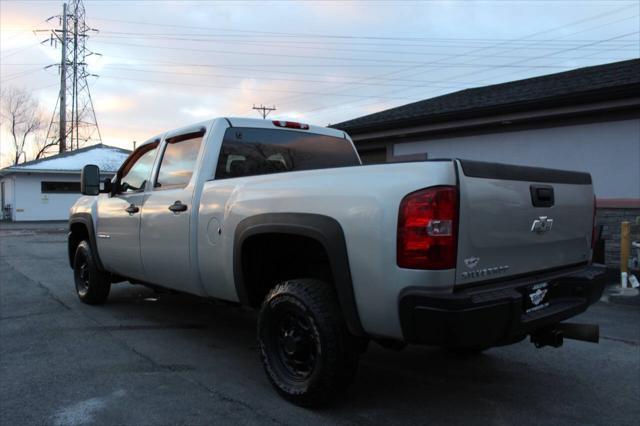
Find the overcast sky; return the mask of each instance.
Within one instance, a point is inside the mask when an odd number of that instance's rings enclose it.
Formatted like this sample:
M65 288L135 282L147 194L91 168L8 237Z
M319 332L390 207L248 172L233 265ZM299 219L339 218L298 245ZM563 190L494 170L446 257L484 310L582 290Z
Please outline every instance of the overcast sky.
M259 117L252 104L276 105L275 118L290 118L324 126L403 104L469 88L640 57L640 1L616 1L340 1L123 1L85 0L87 23L100 31L89 39L88 48L103 55L89 58L89 71L100 76L90 78L91 93L104 143L131 149L133 140L141 142L161 131L218 116ZM59 78L56 67L42 68L59 60L60 50L38 43L48 36L31 30L55 28L58 20L44 21L62 11L62 1L0 1L0 77L2 89L15 85L31 90L40 101L49 121L56 101ZM6 133L2 133L1 147L4 166L10 146Z

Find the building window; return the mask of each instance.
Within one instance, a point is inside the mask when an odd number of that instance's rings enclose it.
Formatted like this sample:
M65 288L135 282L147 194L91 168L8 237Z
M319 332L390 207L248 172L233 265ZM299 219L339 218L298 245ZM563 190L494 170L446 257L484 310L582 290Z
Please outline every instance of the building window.
M41 193L80 193L80 182L61 182L45 181L41 181Z

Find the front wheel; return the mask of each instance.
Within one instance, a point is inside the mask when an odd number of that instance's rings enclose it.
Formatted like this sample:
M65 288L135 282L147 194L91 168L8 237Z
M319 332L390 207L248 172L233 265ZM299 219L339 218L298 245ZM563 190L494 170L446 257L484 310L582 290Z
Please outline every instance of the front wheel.
M110 278L108 274L97 269L95 264L91 247L87 241L82 241L78 246L75 253L74 262L74 279L77 294L81 301L88 304L103 304L107 299L111 288Z
M359 348L357 339L349 333L342 316L334 290L328 283L312 279L298 279L284 282L273 288L267 296L260 310L258 325L258 341L263 365L272 384L285 399L302 406L317 406L326 402L348 386L354 379L358 362Z

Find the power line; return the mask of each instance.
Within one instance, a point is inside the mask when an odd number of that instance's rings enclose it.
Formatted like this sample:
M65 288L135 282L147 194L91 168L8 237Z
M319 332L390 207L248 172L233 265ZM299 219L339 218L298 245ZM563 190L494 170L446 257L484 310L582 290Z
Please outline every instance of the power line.
M442 63L438 65L441 66L487 66L487 65L472 63L474 64L453 63L455 64L444 64ZM375 83L369 83L361 80L357 82L347 82L351 85L375 85ZM221 65L207 64L174 64L180 66L188 65L197 66L219 66ZM380 80L383 78L375 77L376 76L368 78L368 80ZM230 68L239 68L239 67L231 65L222 65ZM410 85L406 85L406 87L415 88L422 86ZM318 94L314 92L301 92L304 93L309 93L317 96ZM444 81L432 81L434 84L441 83ZM566 67L550 66L556 68L572 68L570 67ZM384 79L388 81L400 80L401 79ZM273 66L270 64L258 64L264 66ZM363 96L363 98L370 98L376 96ZM202 51L202 49L192 49L198 51ZM297 73L300 74L312 74L310 73ZM278 92L287 93L292 93L288 92L276 91ZM289 79L289 81L295 81L297 80ZM164 46L162 47L158 46L158 48L165 48ZM491 65L491 67L496 67L495 65ZM377 84L382 86L384 84ZM180 48L176 49L185 50ZM292 92L295 93L301 93L299 92ZM538 65L533 67L539 67ZM528 68L532 66L526 66ZM302 79L297 81L303 81ZM453 85L448 87L454 87ZM285 66L290 66L289 64ZM544 67L549 67L548 65ZM309 82L314 82L313 80ZM462 84L467 84L466 82ZM325 95L328 93L324 93Z
M255 78L260 80L275 81L311 83L328 84L335 84L335 81L316 79L277 78L261 76L257 77L245 75L240 75L236 74L232 75L204 73L183 72L169 71L163 71L155 69L138 69L122 67L116 67L108 66L108 70L118 70L130 72L141 72L147 74L189 75L188 76L210 77L228 79L251 79ZM356 79L352 79L348 81L342 81L340 82L354 85L375 86L406 87L417 88L426 87L430 87L429 84L437 84L437 81L404 80L421 84L406 84L375 82L362 82ZM467 84L462 82L451 82L453 83L442 87L446 88L458 88ZM306 75L326 76L324 74L304 73ZM388 79L385 81L394 81L394 79ZM403 81L401 78L397 81ZM246 69L254 70L249 68Z
M558 40L556 39L530 39L526 40L518 39L492 38L461 38L425 37L423 38L413 38L418 41L438 42L447 43L460 42L476 44L490 43L492 44L497 42L506 43L512 42L519 43L537 44L546 43L584 43L598 40L588 39ZM200 37L246 37L244 38L253 37L262 41L266 36L262 34L247 35L241 34L218 34L195 32L184 33L170 32L158 33L103 30L100 34L114 34L149 36L166 36L170 38L186 36L191 37L195 36ZM431 45L411 44L390 44L383 40L376 43L355 43L350 39L346 41L333 41L329 40L315 41L303 41L298 39L306 37L301 33L283 33L288 34L287 41L289 43L337 44L387 46L407 46L412 47L429 46ZM614 14L624 9L633 7L629 6L620 9L606 12L598 17ZM125 21L102 18L93 18L100 20L106 20L114 22L134 22L138 24L138 21ZM210 30L210 27L202 27L182 26L180 27L192 29L200 28L204 30ZM22 29L11 29L7 31L31 31L30 27ZM167 25L155 23L145 23L145 25L159 26L166 27ZM6 40L7 41L19 36L19 33ZM224 31L243 31L241 30L232 30L228 29ZM252 33L256 32L253 30L244 30ZM335 34L330 37L336 37ZM288 40L292 38L296 38L293 40Z
M317 111L331 108L340 105L345 105L342 103L338 104L334 104L327 106L325 106L304 111L304 113L308 113ZM531 59L541 59L539 58L550 56L550 55L557 54L558 52L548 55L544 55L540 57L534 58ZM477 80L472 83L478 83L484 81L486 81L486 79L484 80ZM623 37L628 35L629 34L625 34L625 35L614 37L615 38ZM458 77L469 75L471 74L464 74L459 76ZM405 91L407 89L401 89L399 92ZM384 96L384 95L389 92L385 92L380 96ZM446 80L440 80L441 82L445 82L448 80L444 79ZM394 93L398 93L398 91L394 91ZM366 104L369 105L373 105L371 104ZM633 33L637 33L639 32L635 32ZM336 94L331 94L334 95Z
M259 56L293 58L316 60L333 60L340 61L373 62L377 64L364 64L359 66L367 67L376 66L387 64L395 67L399 63L426 66L428 65L421 61L400 61L392 59L376 59L345 57L332 57L312 55L296 55L261 52L244 52L210 49L197 49L181 47L165 46L160 46L141 44L110 42L103 42L103 44L109 44L136 47L147 49L151 48L156 49L185 51L189 51L203 53L212 53L245 56ZM439 67L475 67L479 66L500 68L505 67L510 67L510 65L492 64L480 64L464 62L457 63L453 62L448 63L442 62L438 62ZM513 66L517 68L571 68L566 66L550 65L527 65L523 66ZM281 67L300 66L307 66L318 67L318 64L257 64L260 66L277 66ZM229 64L208 64L211 66L234 66ZM346 64L329 64L333 66L343 66ZM207 66L201 63L194 66ZM443 55L447 58L451 55ZM328 64L322 64L323 67Z
M210 88L234 90L246 90L246 88L233 86L217 85L194 83L184 82L164 81L147 79L129 78L119 76L105 75L101 75L101 79L111 79L121 81L131 81L147 83L164 84L169 85L188 86L204 88ZM320 92L287 90L251 88L252 91L278 93L285 93L321 96L325 93ZM356 94L339 94L340 97L363 98L371 98L371 96ZM386 96L381 99L400 100L411 100L411 97L388 97Z
M609 15L614 12L606 12L591 17L578 20L568 24L537 32L520 38L521 39L530 39L540 35L549 33L564 29L571 26L602 18ZM634 17L626 17L624 18L598 25L598 26L580 30L560 36L564 38L600 27L617 23L621 21L630 19ZM386 76L394 75L415 69L424 68L420 66L412 66L381 75ZM458 78L470 75L475 75L479 72L496 69L494 66L489 67L482 67L486 70L472 72L453 76L450 78ZM551 54L536 57L520 61L513 62L507 67L518 66L524 62L548 56ZM474 53L488 49L501 47L504 43L499 43L493 46L477 49L467 53ZM288 97L290 98L276 100L279 103L283 103L302 100L299 97ZM586 47L611 40L608 39L568 49L573 50ZM424 69L416 73L410 74L406 77L412 77L423 74ZM332 94L351 89L344 86L338 86L344 89L329 93ZM424 65L430 65L437 64L441 60L435 60ZM510 51L517 50L517 48L510 48L502 51L502 53ZM623 38L630 34L625 35L612 38L614 39ZM325 108L317 108L305 112L310 112ZM556 53L561 53L568 50L564 50ZM326 108L331 108L336 105L332 105ZM446 80L439 80L446 83Z
M566 37L588 31L592 31L609 25L614 24L628 20L638 18L640 15L637 14L630 17L624 18L614 21L609 22L585 29L577 31L562 37ZM637 35L639 31L628 33L628 34L603 40L590 42L578 47L580 49L588 48L596 45L603 44L608 42L622 39L632 35ZM577 49L568 48L563 51L549 54L534 58L532 59L538 59L551 56L569 51L577 50ZM599 51L609 51L608 46L601 46ZM590 54L577 59L581 59L593 56ZM638 53L640 51L636 50L634 57L640 56ZM511 75L511 72L506 74L502 74L496 77L501 77L505 75ZM636 37L636 44L640 41Z
M357 62L384 64L394 64L423 65L424 61L417 61L390 59L370 58L338 57L311 55L300 55L279 53L263 52L243 52L227 50L211 49L201 49L172 46L159 46L147 44L142 44L115 42L108 42L102 41L99 43L135 47L147 49L151 48L153 49L174 50L205 53L212 53L239 56L259 56L276 57L291 58L321 61L332 60L336 61ZM442 65L451 66L463 66L467 65L478 66L482 66L477 64L461 63L442 63ZM491 55L481 56L482 57L496 57ZM467 57L473 57L477 55L464 55ZM444 56L441 54L433 54L437 56ZM548 68L554 66L544 66Z
M210 38L224 37L223 40L228 41L228 37L244 37L243 41L250 41L249 37L259 40L265 40L264 36L254 36L252 35L242 36L235 34L188 33L167 32L163 33L138 32L124 31L102 30L100 35L110 34L132 36L141 36L141 38L172 38L202 41L210 41ZM507 43L530 44L559 43L563 44L576 43L583 43L597 41L597 39L580 39L564 40L552 38L542 39L526 39L528 40L500 38L498 39L485 38L430 38L424 39L430 43L436 42L443 43L457 43L461 42L475 44L495 44L496 42ZM351 40L347 41L331 41L323 40L317 41L301 40L297 39L291 39L277 40L276 42L298 43L309 44L334 44L364 46L393 46L428 47L433 46L430 44L414 44L378 42L372 43L355 43ZM209 39L195 39L189 37L209 37ZM464 44L460 46L468 46L468 44Z
M385 64L299 64L279 63L275 64L255 63L198 63L158 61L148 61L142 60L143 63L149 65L157 65L183 67L222 68L237 69L241 67L252 67L253 70L259 67L282 68L311 68L315 69L324 68L341 68L347 65L351 68L383 68L394 67L393 63ZM482 64L462 63L442 63L432 67L433 68L461 67L466 68L475 66L501 68L521 68L525 69L529 68L556 69L570 69L574 66L566 65L537 65L511 66L496 64ZM0 66L27 66L40 65L45 66L48 64L28 63L4 63ZM129 65L139 66L141 64L121 63L112 63L116 65L124 66ZM131 57L107 55L112 58L121 58L131 60ZM144 58L138 58L137 55L135 61L139 61ZM284 72L279 70L275 70L272 72Z
M417 44L395 43L361 43L326 41L308 41L293 39L266 41L262 38L250 39L229 39L235 35L211 35L201 34L183 35L166 33L158 34L134 32L102 31L99 38L164 40L171 41L188 41L208 43L219 41L226 43L273 46L275 47L284 46L291 48L313 48L332 46L379 47L439 48L461 48L478 47L490 44L490 42L478 42L474 40L467 41L463 44ZM521 41L505 39L504 43L530 49L544 50L553 47L573 46L596 40L542 40L538 39ZM628 41L609 42L613 47L620 46L628 46ZM332 50L341 50L343 49L328 48ZM193 38L195 37L209 37L207 38ZM316 45L311 47L307 45Z
M395 40L412 41L429 40L429 38L421 37L401 37L379 36L369 36L342 34L333 34L289 32L238 29L219 27L200 27L188 25L169 24L129 20L125 20L106 18L93 18L101 21L150 26L169 28L186 28L192 30L222 31L226 32L243 33L247 33L264 36L273 35L299 38L303 37L310 38L349 39L386 40ZM635 8L635 5L628 5L610 11L599 14L598 17L608 16L631 8ZM595 19L593 18L587 18L585 20Z
M24 46L20 48L10 49L13 51L5 54L1 56L3 60L7 58L23 52L39 45L41 43L35 43L30 45Z
M18 72L7 75L2 77L2 80L5 82L11 81L24 76L32 74L36 72L40 72L43 68L38 68L30 70Z
M442 52L422 52L417 50L409 51L393 50L341 48L314 46L289 46L285 44L278 44L258 42L241 42L233 41L232 44L239 44L244 46L257 47L269 47L273 48L284 47L288 49L295 49L307 51L311 50L330 51L354 53L369 53L399 56L405 56L409 55L418 56L443 56ZM161 46L145 44L135 44L100 40L101 43L107 44L159 48L193 51L215 53L219 53L241 55L250 55L254 52L224 51L205 49L184 48L173 46ZM526 56L500 55L491 54L487 55L465 55L470 58L526 58ZM626 42L628 44L611 46L611 50L620 51L635 51L638 49L627 49L625 48L633 43ZM553 48L564 47L567 46L554 46L552 47L534 47L533 50L549 50ZM125 39L129 41L130 37L122 36L124 37L105 37L108 39ZM366 60L361 58L341 58L339 59L356 60L361 61ZM325 58L315 56L302 56L306 58L314 58L323 59ZM171 41L193 41L186 39L174 39ZM531 50L530 46L523 46L521 50ZM391 61L382 59L377 62ZM151 40L155 40L163 40L155 38ZM226 41L224 45L230 45ZM420 63L416 61L413 63ZM285 55L291 57L291 55Z
M619 11L629 8L625 7L613 11L601 13L588 18L584 18L567 24L536 32L519 38L515 40L523 40L532 39L540 35L550 33L567 28L568 26L572 26L599 19L603 17L608 16ZM424 66L432 66L435 64L440 64L444 58L428 62L421 66L411 66L402 68L398 70L383 74L381 75L386 77L391 75L395 75L416 69L421 69L421 71L408 75L411 77L422 74ZM500 48L505 45L504 41L491 46L483 47L467 52L453 56L453 58L477 53L495 48ZM564 38L593 29L593 27L581 30L562 36ZM277 100L278 103L291 102L293 98L299 100L301 97L289 97L289 98ZM339 86L338 92L351 89L348 86ZM501 53L517 50L519 49L515 47L511 47L505 50ZM621 21L619 18L618 20L604 24L605 25L610 25ZM476 74L476 70L472 73L461 74L463 76L472 75ZM622 19L623 21L631 18L626 17ZM482 67L489 69L495 69L492 67ZM596 28L604 26L600 24ZM332 94L337 93L334 91Z
M217 65L189 64L184 64L157 62L145 62L142 64L126 64L110 63L105 66L111 69L125 71L129 71L151 73L159 73L177 75L188 75L227 78L256 78L252 76L228 75L166 71L159 71L157 65L178 67L189 66L218 67ZM333 79L341 79L341 81L315 80L275 78L268 78L261 75L260 79L294 82L298 81L303 82L320 82L329 84L342 83L346 83L360 85L377 85L374 82L368 83L344 76L334 75L329 76L325 73L304 72L287 70L282 71L278 70L267 70L257 69L257 65L253 67L239 66L224 66L225 69L252 71L257 71L269 73L275 73L278 75L295 75L325 77ZM395 78L381 78L374 78L374 80L383 81L393 81L415 83L438 83L435 81ZM41 65L34 70L40 71L45 64L26 64L2 64L6 65L24 66L31 65ZM451 81L450 83L457 85L465 85L469 82ZM143 67L151 67L147 69L142 69L128 68L128 66ZM420 86L406 85L406 87L418 87ZM14 74L23 74L22 70ZM125 57L109 56L112 57L123 58ZM393 85L391 84L381 84L384 85Z
M310 38L315 37L323 40L323 43L343 43L347 41L355 42L358 39L375 40L383 45L388 41L406 41L415 42L423 40L433 42L434 38L398 37L366 37L347 35L334 35L295 33L272 33L259 31L245 30L217 29L221 31L242 32L250 33L253 35L235 34L229 34L228 37L236 37L240 36L255 37L289 38L289 41L278 41L281 45L288 43L318 43L318 42L299 40L300 37ZM517 66L505 64L501 65L497 64L459 63L447 63L446 60L462 56L469 58L494 57L520 58L516 56L480 55L467 54L461 53L462 54L447 55L434 63L412 62L418 65L408 68L430 68L435 69L439 68L460 67L482 67L488 70L494 70L502 68L517 69L553 68L558 69L563 69L572 68L572 66L552 65L533 65ZM549 47L545 46L530 46L531 49L545 49L556 48L561 45L559 40L545 42L534 40L536 39L525 40L521 39L502 40L501 38L497 46L513 47L512 50L519 49L527 49L526 45L533 43L548 43ZM351 81L339 82L345 84L361 86L376 85L373 81L413 81L408 79L384 77L384 75L396 75L407 70L401 70L379 76L373 76L361 79L357 82ZM149 64L161 64L167 66L221 67L233 69L250 69L251 64L234 65L224 64L220 65L212 64L194 64L178 63L146 62ZM266 68L271 67L280 68L303 67L312 67L317 68L320 66L316 64L256 64L255 67L259 67ZM376 65L361 64L363 65L350 64L349 67L381 67L390 66L397 67L398 61L389 60ZM331 93L284 91L272 90L272 92L283 93L292 93L317 96L322 95L329 96ZM103 19L109 21L134 23L140 25L168 26L166 25L151 23L143 23L136 21L127 21ZM375 96L368 96L343 94L340 96L360 97L364 99L379 98ZM605 44L614 48L622 45L622 40L618 41ZM199 52L220 53L211 50L203 49L187 49L194 51ZM445 84L450 80L431 80L431 84ZM491 49L495 48L496 44L485 44L481 50ZM252 43L257 46L264 46L269 44L249 41L244 41L245 44ZM331 67L343 67L345 64L322 64L322 66ZM599 17L610 15L626 8L627 7L599 15ZM261 52L246 52L245 55L253 56L256 55L265 55ZM192 29L197 29L198 27L171 25L167 27L182 27ZM306 81L301 79L297 80L293 79L288 79L288 81L311 82L319 82L311 80ZM181 83L154 81L150 83L185 84ZM287 74L295 75L296 74L306 75L312 73L295 73L290 70ZM425 86L406 85L407 89L412 88L419 88ZM467 39L461 39L470 44L479 44ZM196 75L198 74L178 73L171 73L177 75ZM168 46L152 46L152 48L172 48ZM206 87L226 88L230 88L225 86L208 86ZM200 27L200 29L213 30L209 27ZM183 48L176 47L171 49L182 50L187 50ZM146 79L142 80L129 79L129 80L146 82ZM110 78L124 79L120 77L106 76ZM575 46L572 44L562 44L562 46ZM151 47L144 45L135 45L138 47ZM529 62L532 58L521 58ZM586 18L586 20L596 19L597 17ZM345 58L334 58L337 60L345 60ZM204 36L200 34L193 34L198 37ZM231 54L238 54L234 52L225 52ZM174 39L177 41L184 41L181 39ZM345 51L352 51L354 50L342 49ZM305 59L313 59L314 58L305 57ZM595 49L598 53L602 50ZM202 86L200 85L189 84L189 85ZM388 84L391 87L396 85ZM443 42L441 38L438 42ZM289 55L288 57L298 57ZM387 63L391 65L381 65ZM378 84L377 85L384 86L384 84ZM164 74L170 74L168 71ZM238 88L230 87L237 90ZM589 48L581 48L585 50ZM387 99L383 97L380 99Z
M439 63L438 66L471 66L476 67L482 65L477 63L469 64L457 63L453 64L449 64ZM502 67L511 67L515 65L497 65L493 64L488 66L484 65L485 67L489 67L492 69ZM162 48L177 49L184 50L184 49L167 46L155 46L158 48ZM185 64L183 63L178 65L188 66L190 65L207 66L207 64ZM189 49L192 50L201 52L203 51L207 51L207 49ZM313 92L309 92L310 95L318 96L320 94ZM361 96L363 99L375 97L376 96ZM557 28L553 29L538 33L538 34L556 30ZM538 67L541 65L528 65L526 67ZM336 93L323 93L320 95L330 95ZM606 43L606 41L600 40L595 43ZM584 44L583 46L578 46L578 48L584 48ZM178 84L173 82L166 82L172 84ZM594 19L597 17L593 17L586 20ZM288 92L286 91L275 91L278 92ZM526 60L532 59L527 57ZM552 53L556 54L559 52L554 52ZM550 65L545 65L546 68ZM143 47L142 45L137 47ZM211 66L215 66L212 63ZM265 64L259 64L264 66ZM567 68L572 68L570 67L564 67ZM362 83L362 80L359 81ZM375 78L371 78L372 80Z

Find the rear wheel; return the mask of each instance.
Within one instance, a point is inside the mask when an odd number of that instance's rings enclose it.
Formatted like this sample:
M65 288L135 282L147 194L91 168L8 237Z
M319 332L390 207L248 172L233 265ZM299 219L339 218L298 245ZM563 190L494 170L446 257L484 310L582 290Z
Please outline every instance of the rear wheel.
M258 339L263 366L272 384L285 399L302 406L317 406L326 402L349 385L355 377L360 349L357 339L349 334L341 313L334 290L326 282L310 279L287 281L277 285L267 296L260 311L258 326Z
M74 279L77 294L81 301L88 304L103 304L107 299L111 288L110 278L108 274L97 269L95 264L91 247L87 241L82 241L78 246L75 253L74 262Z

